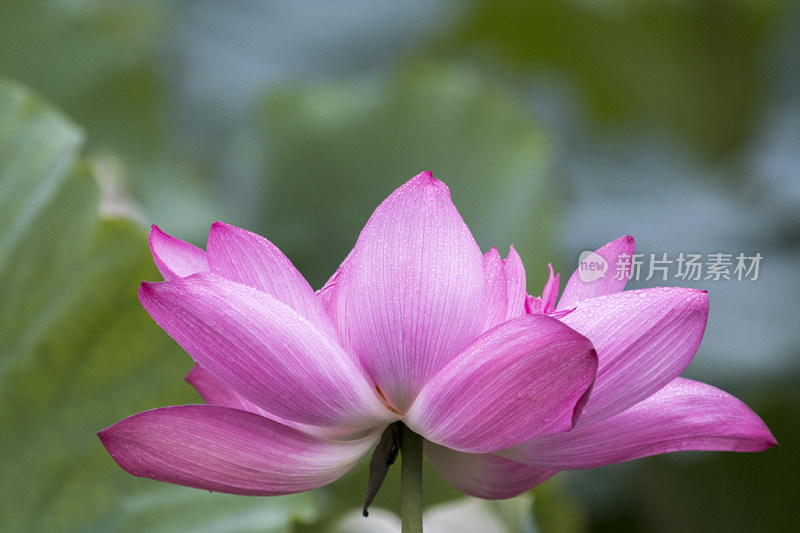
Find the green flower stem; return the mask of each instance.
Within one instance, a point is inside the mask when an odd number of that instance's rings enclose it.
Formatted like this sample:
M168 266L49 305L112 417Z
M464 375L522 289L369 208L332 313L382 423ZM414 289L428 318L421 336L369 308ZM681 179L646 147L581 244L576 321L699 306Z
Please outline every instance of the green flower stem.
M403 425L401 445L401 511L402 533L422 533L422 462L423 438Z

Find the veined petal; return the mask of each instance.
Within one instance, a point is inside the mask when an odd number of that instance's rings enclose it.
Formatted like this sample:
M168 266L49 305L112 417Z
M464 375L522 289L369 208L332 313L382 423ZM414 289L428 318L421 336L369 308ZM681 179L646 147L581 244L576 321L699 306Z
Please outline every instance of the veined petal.
M346 440L351 440L371 433L373 430L369 428L356 428L310 425L287 419L267 411L240 395L213 374L198 364L196 364L184 379L196 389L206 404L224 406L246 411L265 417L308 434L327 439Z
M352 441L329 441L312 436L255 414L222 406L187 405L161 408L133 415L102 431L98 435L116 462L132 475L208 490L235 494L268 496L296 493L318 488L334 481L350 470L378 439L379 431L368 437Z
M195 246L166 234L153 224L149 237L149 245L156 265L165 280L188 276L198 272L203 272L209 270L206 252Z
M505 456L544 468L562 469L577 469L598 467L661 453L692 450L752 452L764 450L778 444L762 420L740 400L710 385L678 377L653 396L610 418L578 427L567 433L546 435L501 452Z
M538 313L547 314L553 316L555 312L560 280L560 274L555 274L551 264L548 265L549 273L549 277L543 289L542 297L538 298L531 296L527 296L525 302L525 311L528 313Z
M485 325L483 329L486 330L490 329L501 323L506 321L508 305L507 284L503 266L503 262L496 248L494 246L483 256L484 272L486 287L487 309Z
M608 268L604 276L592 281L583 281L579 274L581 266L577 268L568 281L558 305L557 310L563 310L572 308L579 302L586 299L608 294L612 294L623 290L630 276L632 259L635 249L635 243L632 236L624 236L605 245L594 252L606 261Z
M507 258L503 261L495 247L484 255L484 272L486 288L487 310L484 332L503 322L519 317L525 313L526 289L526 275L520 258L515 249L511 245Z
M577 425L588 424L611 416L622 411L653 394L680 374L691 361L701 342L708 316L708 297L706 292L693 289L672 287L626 291L581 301L573 312L560 320L591 340L597 352L599 360L597 376L591 396Z
M352 253L352 250L334 273L328 280L323 287L316 292L316 297L317 299L329 315L333 314L331 300L335 292L335 287L339 278L340 273L343 271Z
M264 292L289 306L325 333L336 339L335 328L322 306L317 300L312 288L290 261L276 246L266 239L254 233L216 221L211 227L207 247L209 268L212 272L232 281L244 284Z
M542 299L546 313L551 313L555 311L556 303L559 290L560 278L560 274L555 274L553 269L552 264L548 264L549 276L542 293Z
M426 440L424 444L424 453L438 474L460 492L483 499L502 499L511 498L523 493L553 476L559 470L548 470L510 460L495 454L472 454L460 452L438 445Z
M474 239L452 203L447 187L428 172L424 172L400 187L378 207L364 228L354 248L336 279L330 301L331 311L346 348L362 361L367 371L390 403L401 412L407 409L423 385L461 349L480 334L485 321L486 312L482 255Z
M472 453L494 452L543 434L570 430L579 414L595 376L597 358L589 340L553 318L543 315L527 315L502 324L486 333L472 343L426 384L403 420L413 431L438 444L461 451Z
M357 429L385 424L398 418L382 405L363 372L339 345L286 305L267 294L247 286L230 281L210 273L201 273L188 277L160 283L143 283L139 292L141 302L156 322L198 362L235 391L265 410L283 418L312 425L335 426Z
M196 363L184 379L195 388L206 404L213 405L224 406L246 411L270 418L275 419L262 409L237 393L213 374L198 364Z
M507 286L507 295L508 303L506 321L521 316L525 313L525 303L527 294L526 281L526 273L521 258L513 246L510 246L509 252L505 260L503 260L503 265Z

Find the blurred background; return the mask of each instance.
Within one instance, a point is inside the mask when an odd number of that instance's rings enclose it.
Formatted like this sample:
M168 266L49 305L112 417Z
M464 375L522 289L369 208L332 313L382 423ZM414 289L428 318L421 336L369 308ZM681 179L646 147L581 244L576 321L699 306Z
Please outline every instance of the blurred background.
M0 155L11 161L27 147L52 146L52 175L85 191L48 204L38 226L26 218L24 187L0 186L0 220L11 229L0 242L0 411L3 426L0 513L8 531L322 531L360 503L367 483L364 465L332 486L309 495L276 499L230 498L129 477L109 459L94 433L129 414L162 405L197 402L197 395L181 379L192 363L139 309L135 294L139 279L159 279L148 258L145 234L150 223L203 247L209 225L217 219L261 233L279 246L318 289L346 255L373 209L400 184L425 169L444 181L483 250L516 246L528 270L528 292L539 294L550 262L567 280L580 255L624 234L632 234L643 254L724 253L762 256L758 280L632 280L629 286L684 285L709 290L712 312L702 346L685 376L712 383L746 401L768 424L782 446L760 454L690 453L657 457L591 471L562 473L516 503L513 512L534 513L508 530L554 532L789 531L800 519L796 502L800 435L800 285L796 278L800 261L800 3L790 0L615 0L336 2L81 0L10 0L0 3L0 71L9 105L0 104L0 116L29 128L0 128ZM431 506L459 496L428 470L426 503ZM392 473L374 505L396 511L400 477ZM43 182L31 163L29 183ZM510 507L493 507L488 512L508 514Z

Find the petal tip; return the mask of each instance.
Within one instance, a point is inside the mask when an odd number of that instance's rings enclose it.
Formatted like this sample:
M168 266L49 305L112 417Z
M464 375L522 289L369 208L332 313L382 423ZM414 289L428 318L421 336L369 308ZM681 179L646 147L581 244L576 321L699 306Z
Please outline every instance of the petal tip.
M227 231L235 227L219 220L212 223L210 227L210 233L217 231Z
M776 446L780 446L780 444L762 419L756 415L760 427L760 431L756 431L759 435L756 436L760 438L760 446L753 451L763 451Z
M157 240L165 238L169 236L155 224L151 224L151 230L148 236L148 243L152 254L157 257L156 247L158 243Z
M194 386L198 379L198 374L202 373L200 366L201 365L195 364L193 366L185 376L184 381L189 384Z
M412 178L407 184L410 184L422 186L430 186L445 191L449 191L449 189L445 183L434 177L432 171L423 171Z
M142 281L137 292L138 299L143 306L147 309L152 300L158 296L157 293L164 282L156 282Z
M130 473L132 473L130 469L119 459L118 436L115 428L121 423L118 422L102 430L97 432L97 435L102 444L117 464Z
M503 260L504 264L515 262L519 263L521 266L521 259L513 244L509 246L509 250L506 256Z
M704 312L708 315L709 307L709 295L707 290L701 289L693 289L693 298L701 307Z
M153 292L153 287L157 282L141 281L138 292L139 296L147 295Z

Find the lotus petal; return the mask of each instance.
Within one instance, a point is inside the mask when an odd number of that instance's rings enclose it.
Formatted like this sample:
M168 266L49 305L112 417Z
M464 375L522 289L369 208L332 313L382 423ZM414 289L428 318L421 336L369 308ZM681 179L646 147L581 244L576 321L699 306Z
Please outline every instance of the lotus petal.
M553 318L543 315L527 315L503 324L489 331L467 347L432 379L428 382L403 420L413 431L438 444L461 451L473 453L492 452L549 432L567 431L572 428L594 380L597 360L590 341Z
M330 441L313 436L252 413L227 407L203 405L186 405L161 408L133 415L100 432L100 439L118 464L133 475L201 489L235 494L268 496L289 494L311 490L333 482L349 470L374 444L380 433L352 441Z

